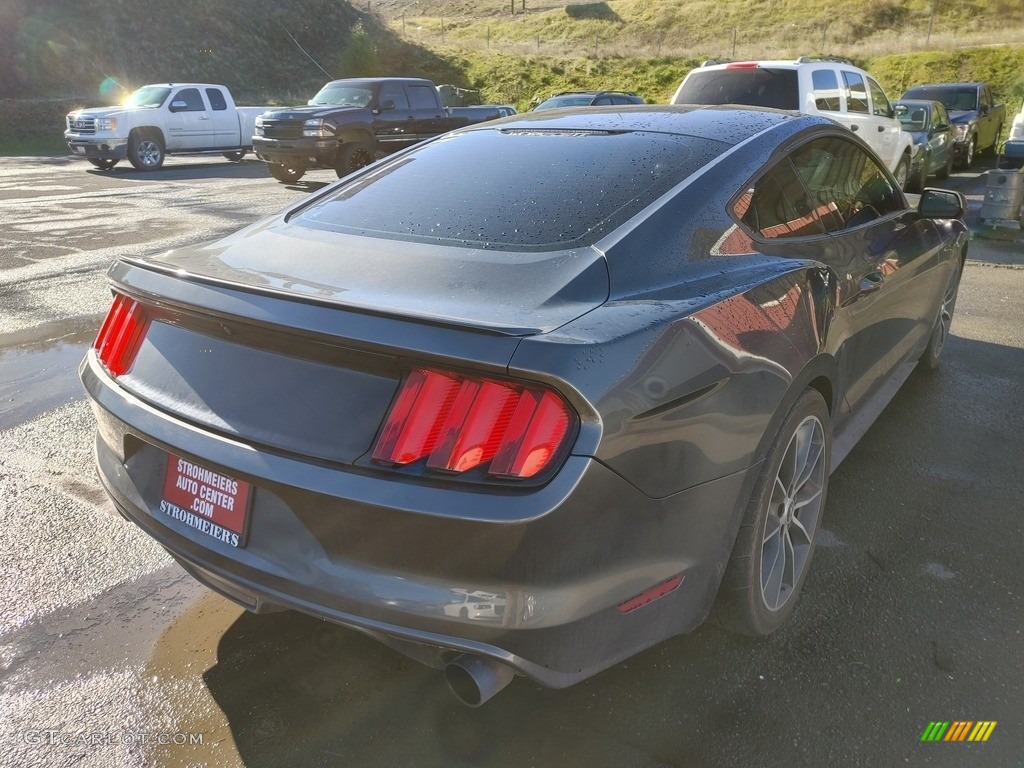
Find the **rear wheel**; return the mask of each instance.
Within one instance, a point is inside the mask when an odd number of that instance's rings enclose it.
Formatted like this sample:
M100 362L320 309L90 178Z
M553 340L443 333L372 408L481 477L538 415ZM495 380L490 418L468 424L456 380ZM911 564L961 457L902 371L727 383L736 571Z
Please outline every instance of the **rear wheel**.
M894 177L900 190L906 190L907 188L910 169L910 164L909 157L904 154L898 164L894 172Z
M137 170L157 170L163 165L165 158L164 144L158 136L148 133L140 133L136 132L130 137L128 145L128 159Z
M293 183L297 181L304 175L305 171L303 167L288 164L268 163L267 167L270 174L279 181L287 183Z
M115 159L89 159L89 163L91 164L99 170L104 171L110 170L116 166L119 161Z
M241 151L226 152L222 153L224 157L228 160L232 162L238 162L242 160L245 156L247 154L247 150L239 150Z
M819 392L808 388L800 396L786 417L766 457L745 514L715 605L715 620L725 628L748 635L763 636L775 631L791 613L808 572L824 508L829 473L831 432L827 405Z
M954 313L962 270L962 264L958 262L954 272L950 279L943 297L938 316L926 348L921 357L920 361L925 369L932 371L939 367L940 359L946 345Z
M372 163L375 159L374 153L370 145L362 142L355 142L342 145L339 151L338 164L336 168L337 177L341 178Z

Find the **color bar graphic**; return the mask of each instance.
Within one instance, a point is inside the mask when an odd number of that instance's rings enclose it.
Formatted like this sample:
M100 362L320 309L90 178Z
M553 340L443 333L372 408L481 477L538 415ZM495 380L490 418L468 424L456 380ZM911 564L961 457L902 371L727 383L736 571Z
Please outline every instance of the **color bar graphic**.
M931 721L923 732L920 741L925 742L936 742L940 741L955 742L969 741L974 742L983 742L988 740L997 724L997 721Z

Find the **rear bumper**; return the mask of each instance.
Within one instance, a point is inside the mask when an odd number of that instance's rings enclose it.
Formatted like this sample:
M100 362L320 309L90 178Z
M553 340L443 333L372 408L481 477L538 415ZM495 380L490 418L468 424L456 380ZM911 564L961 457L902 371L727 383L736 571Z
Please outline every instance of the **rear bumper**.
M80 371L98 421L96 452L100 478L121 513L168 549L195 578L251 610L293 609L384 637L497 658L542 685L564 688L668 637L696 628L707 615L735 534L736 510L749 493L752 471L741 472L659 500L649 499L601 464L587 457L572 456L548 485L523 493L421 485L267 452L212 434L161 412L124 391L105 374L90 351ZM159 511L168 451L254 485L248 540L245 548L237 549ZM617 606L678 574L683 584L662 598L626 613Z
M289 140L258 137L253 137L253 149L258 159L269 163L310 168L334 168L337 164L338 144L336 140L330 139L325 140L308 138Z
M72 154L89 159L106 160L123 160L127 158L127 139L99 138L87 138L72 134L65 133L65 140Z

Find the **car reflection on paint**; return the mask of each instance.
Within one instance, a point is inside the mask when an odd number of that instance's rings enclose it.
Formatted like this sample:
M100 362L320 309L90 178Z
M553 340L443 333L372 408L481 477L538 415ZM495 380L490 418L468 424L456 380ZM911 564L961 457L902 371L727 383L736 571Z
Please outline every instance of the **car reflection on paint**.
M733 107L618 107L530 113L447 134L376 163L221 241L146 257L121 257L109 271L115 302L80 370L98 422L96 455L100 476L119 511L163 545L197 579L255 612L289 608L352 626L415 658L440 666L460 699L478 706L519 674L547 686L566 687L708 619L752 636L772 633L791 614L807 574L824 511L829 476L914 367L936 368L945 348L968 242L962 195L926 188L913 209L887 170L858 137L824 117Z

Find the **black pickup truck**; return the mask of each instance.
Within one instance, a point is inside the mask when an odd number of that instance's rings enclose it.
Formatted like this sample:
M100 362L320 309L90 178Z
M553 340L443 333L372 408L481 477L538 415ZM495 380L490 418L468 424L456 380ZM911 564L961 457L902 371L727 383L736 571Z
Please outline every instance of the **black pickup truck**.
M256 119L253 148L258 158L266 162L271 175L283 182L296 182L308 169L335 169L339 178L372 162L379 153L390 153L453 129L499 117L501 112L498 106L444 107L434 82L424 78L344 78L327 83L305 106L268 111Z
M987 84L976 82L927 84L914 87L904 93L900 100L921 99L941 102L948 112L954 131L954 149L957 166L966 169L970 168L977 153L995 153L1006 119L1006 105L996 102L994 93Z

